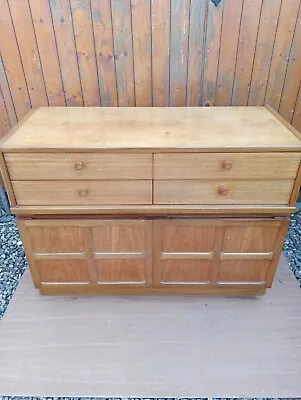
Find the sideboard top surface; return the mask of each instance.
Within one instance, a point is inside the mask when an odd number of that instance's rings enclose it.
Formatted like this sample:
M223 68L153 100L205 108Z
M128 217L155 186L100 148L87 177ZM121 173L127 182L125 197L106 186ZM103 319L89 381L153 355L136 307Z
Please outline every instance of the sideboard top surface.
M227 107L167 108L104 108L98 107L76 108L57 107L53 108L42 107L31 112L16 126L3 142L1 146L4 152L15 151L87 151L177 151L240 151L301 151L301 142L295 130L288 124L283 122L277 114L264 107Z

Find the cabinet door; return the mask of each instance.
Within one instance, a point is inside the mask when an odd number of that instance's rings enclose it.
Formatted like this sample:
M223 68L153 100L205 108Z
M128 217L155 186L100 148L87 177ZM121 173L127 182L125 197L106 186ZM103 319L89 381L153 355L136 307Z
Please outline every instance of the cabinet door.
M154 221L154 277L156 286L169 285L209 285L213 286L226 285L251 285L256 284L270 286L272 282L280 254L282 245L289 221L254 219L183 219L179 220Z
M143 220L66 220L62 219L50 220L18 220L18 225L35 286L39 287L43 284L59 284L63 283L117 285L138 285L147 286L151 284L152 271L151 258L151 223Z

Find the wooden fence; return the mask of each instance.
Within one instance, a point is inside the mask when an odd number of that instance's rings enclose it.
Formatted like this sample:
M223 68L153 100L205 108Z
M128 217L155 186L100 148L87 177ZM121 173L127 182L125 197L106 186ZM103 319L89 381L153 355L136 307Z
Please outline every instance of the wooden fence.
M277 110L298 129L301 130L301 21L300 0L222 0L217 7L209 0L0 0L0 135L6 132L33 106L171 106L228 105L260 105L267 103Z

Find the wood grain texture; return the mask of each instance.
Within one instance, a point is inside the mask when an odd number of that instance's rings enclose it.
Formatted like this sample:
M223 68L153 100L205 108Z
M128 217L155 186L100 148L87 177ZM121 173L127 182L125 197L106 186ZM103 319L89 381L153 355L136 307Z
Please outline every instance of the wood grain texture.
M161 266L161 285L172 284L181 284L186 285L205 284L209 282L211 271L211 261L203 260L163 260Z
M0 53L0 89L3 100L8 117L10 126L14 126L17 122L17 118L10 89L5 69L3 62L3 60Z
M9 199L10 207L12 207L16 206L16 201L15 197L11 183L10 178L5 160L2 152L0 150L0 169L2 181L5 187L8 198Z
M255 54L255 51L259 26L260 16L263 4L263 0L244 0L241 21L237 52L232 98L231 105L247 105L249 96L252 72Z
M277 153L263 153L259 154L237 153L206 153L201 154L188 153L184 154L154 154L154 179L208 179L212 178L217 179L221 178L232 179L283 179L288 178L295 179L298 171L301 156L297 153L293 154ZM6 159L11 175L13 171L12 166L18 156L13 154L7 154ZM229 164L229 169L226 168Z
M269 265L269 261L261 260L222 260L219 266L217 276L217 282L220 283L257 283L261 283L265 282L266 276L268 269Z
M40 275L41 283L45 282L52 283L74 283L78 282L87 283L90 281L88 271L87 264L85 260L37 260L36 263Z
M125 204L151 204L152 199L151 186L151 181L145 180L125 180L121 181L117 180L113 181L107 181L12 181L14 192L17 200L17 204L24 205L70 205Z
M80 227L74 226L64 226L64 221L61 222L62 226L39 226L38 221L35 225L27 228L29 237L31 242L32 250L35 253L60 253L85 252L84 236L82 231Z
M295 108L292 122L294 126L297 129L301 132L301 84L300 84L298 97L297 99Z
M266 277L267 287L271 287L275 276L282 250L283 244L290 222L289 220L284 220L279 228L276 240L274 244L274 249L272 261L270 262Z
M92 228L93 246L94 251L100 253L115 253L119 252L128 253L144 253L146 249L146 239L145 235L146 223L145 221L129 221L126 223L121 223L117 220L111 224L107 224L107 222L99 223L98 226Z
M51 0L49 3L50 5L54 30L62 78L67 106L83 106L83 98L76 50L74 37L73 24L69 1L63 0Z
M111 179L152 179L152 158L150 154L84 154L80 153L66 154L20 154L12 153L6 155L5 159L8 167L10 176L12 180L74 180L90 179L88 180ZM292 156L292 164L294 165L294 160Z
M260 283L242 283L231 284L233 283L220 284L215 286L207 285L185 285L181 284L163 285L160 287L146 287L143 285L129 284L121 286L120 284L103 285L97 284L79 284L75 283L71 285L68 283L51 284L43 283L41 284L40 293L43 295L59 296L66 295L72 296L89 295L144 295L191 295L224 296L224 297L231 296L247 297L252 296L261 296L265 294L266 289L264 284Z
M131 5L130 0L111 0L114 43L115 52L116 72L118 99L119 106L123 106L128 107L135 106L136 102L135 97L134 64L133 59L132 27L131 14Z
M265 103L271 105L275 110L279 109L285 76L291 48L292 41L299 9L300 5L300 0L282 0L281 13L279 18L273 53L265 98Z
M90 4L90 0L70 0L74 33L80 75L84 106L96 106L100 105L100 99L98 77L95 54L94 38Z
M154 204L247 204L288 204L293 186L294 182L290 180L282 181L267 181L263 180L257 181L251 180L247 181L241 180L225 180L220 181L208 180L158 180L154 182ZM221 187L225 187L227 191L224 196L219 191Z
M98 71L99 86L102 106L118 106L116 79L116 73L115 56L113 38L111 11L111 4L110 0L91 0L91 6L95 43L95 49Z
M169 67L170 59L170 15L171 11L170 6L170 1L152 0L151 5L152 42L152 82L153 106L160 107L169 105L169 91L170 71Z
M219 60L220 46L221 35L222 25L224 6L224 2L221 2L216 8L211 1L209 1L208 8L208 12L206 30L206 39L205 50L206 52L204 70L204 81L203 88L202 105L206 105L211 106L215 104L215 99L217 80Z
M211 252L213 249L214 238L215 232L215 228L208 223L208 226L189 223L189 221L184 221L179 220L175 221L166 221L161 223L161 250L167 258L168 254L177 252L182 253L196 253Z
M292 122L293 117L298 96L299 87L298 80L299 80L301 84L301 48L300 44L301 30L301 11L299 8L299 13L297 21L291 48L290 51L287 69L282 93L280 101L279 113L289 122Z
M27 84L32 106L35 107L40 106L44 106L49 104L45 86L44 78L41 64L39 51L34 31L29 3L26 1L17 2L12 0L8 0L18 44Z
M257 105L263 105L265 100L265 96L267 84L274 46L276 31L281 9L282 0L264 0L263 2L259 26L258 37L255 52L253 69L248 104L252 106Z
M88 108L56 107L58 108L40 108L11 136L2 144L2 148L7 152L43 152L49 153L58 151L69 152L127 152L132 153L137 151L148 153L152 151L193 152L265 152L300 151L301 142L288 127L284 126L279 119L266 109L262 107L204 107L180 108L140 107L138 113L136 108ZM210 142L207 136L210 131Z
M4 98L0 87L0 137L3 137L9 131L11 127L10 123L9 118L4 100Z
M190 18L190 0L171 0L171 11L170 44L171 48L170 61L170 93L169 106L178 106L178 107L186 105L187 86L187 73L188 51L189 24Z
M217 79L217 85L215 99L215 105L227 105L231 104L233 86L236 62L238 47L238 40L240 33L240 28L243 4L243 0L234 0L230 2L225 1L224 8L221 37L219 61L219 67Z
M208 9L208 2L196 0L191 0L190 7L189 39L188 50L187 92L186 106L201 106L201 101L202 87L204 70L205 44L206 21Z
M29 96L22 63L20 55L17 41L8 3L7 0L1 0L0 5L1 10L0 17L0 42L2 62L4 66L8 82L12 93L12 97L16 113L18 119L22 118L31 107L31 104ZM5 39L9 37L9 40Z
M48 101L50 106L66 106L65 100L64 91L56 46L55 38L53 30L52 19L48 0L42 0L38 2L31 0L29 0L30 9L36 38L40 57L41 67L43 71L43 74Z
M273 227L269 225L265 226L264 222L260 221L256 227L256 225L250 226L246 223L244 227L243 222L237 226L225 227L224 238L223 242L222 251L228 253L265 253L272 252L274 248L275 241L278 233L279 226L275 223Z
M128 259L124 259L114 260L96 260L98 277L98 282L102 284L118 284L122 285L135 284L145 284L146 274L145 261Z
M100 214L104 216L114 217L122 215L126 217L130 217L145 216L149 217L154 216L166 216L166 215L182 217L183 216L189 217L194 216L205 216L209 214L222 217L225 217L230 214L239 217L248 217L252 216L265 217L277 215L280 217L286 217L290 215L295 211L295 207L284 205L216 205L155 205L100 205L94 206L92 205L86 206L11 206L12 213L20 217L37 216L48 216L55 214L60 217L64 217L68 215L73 216L94 216Z
M152 77L151 73L152 69L151 61L151 36L152 32L151 27L151 0L131 0L132 22L133 51L134 67L135 90L136 106L152 106Z

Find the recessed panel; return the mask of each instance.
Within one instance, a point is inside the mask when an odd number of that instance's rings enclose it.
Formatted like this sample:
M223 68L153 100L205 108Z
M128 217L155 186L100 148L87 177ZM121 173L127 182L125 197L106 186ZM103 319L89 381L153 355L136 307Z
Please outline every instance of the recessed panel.
M80 227L54 226L48 226L38 227L28 227L29 234L33 251L39 253L60 253L83 252L85 251L84 246L84 240L82 230Z
M221 261L218 270L217 278L217 282L226 283L233 283L237 282L242 283L260 283L265 282L267 272L270 262L265 260L247 260L230 260Z
M161 283L177 283L182 284L195 283L204 283L210 281L211 267L211 261L205 260L167 260L161 262Z
M116 284L120 283L124 284L129 283L145 283L145 260L121 259L114 259L110 260L104 259L102 260L97 260L97 278L99 282L104 283L116 283Z
M77 283L86 283L90 281L86 261L84 260L40 260L36 262L40 276L41 282L58 283L68 282Z

